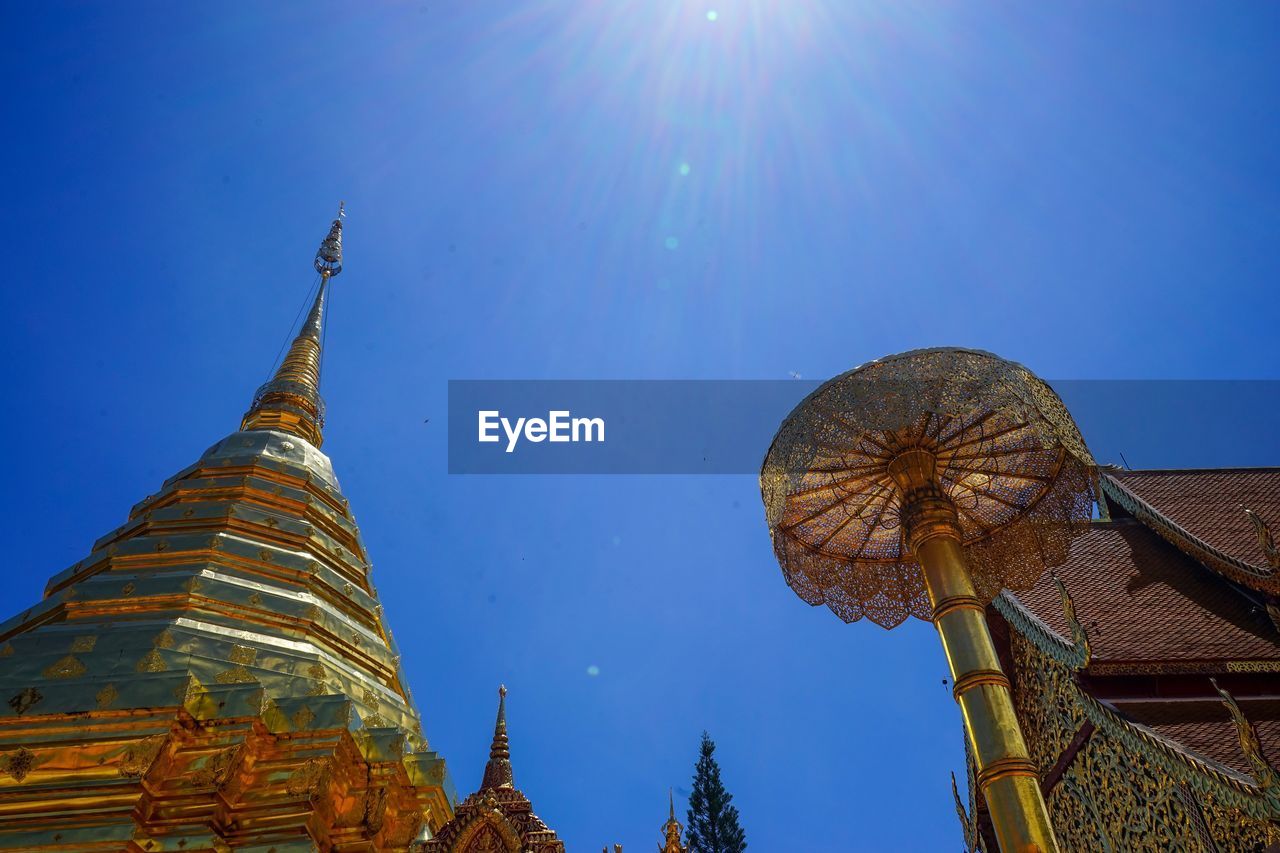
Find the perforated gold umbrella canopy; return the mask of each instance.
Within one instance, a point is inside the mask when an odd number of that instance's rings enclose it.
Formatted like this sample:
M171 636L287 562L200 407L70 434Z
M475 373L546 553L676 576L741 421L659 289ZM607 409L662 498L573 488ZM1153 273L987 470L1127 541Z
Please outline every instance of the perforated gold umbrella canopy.
M988 602L1003 588L1027 590L1044 571L1065 561L1072 537L1088 524L1093 507L1093 460L1068 411L1050 387L1024 367L985 352L961 349L927 349L885 357L830 380L803 401L780 426L761 471L761 487L774 548L788 584L806 603L826 605L848 623L864 617L889 628L912 616L928 620L931 614L921 569L905 543L900 515L902 496L887 468L905 450L926 449L935 455L938 484L956 507L963 545L979 597Z

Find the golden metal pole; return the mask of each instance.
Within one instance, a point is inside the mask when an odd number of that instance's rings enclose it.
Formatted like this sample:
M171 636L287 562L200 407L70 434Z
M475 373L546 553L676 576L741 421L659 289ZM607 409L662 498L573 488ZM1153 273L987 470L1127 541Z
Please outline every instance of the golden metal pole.
M924 450L910 450L899 455L889 464L889 472L903 492L902 514L908 542L922 568L936 626L941 638L953 679L953 694L961 708L967 734L977 766L976 781L983 791L1001 851L1008 853L1056 853L1058 849L1039 784L1036 768L1029 756L1013 707L1009 680L1003 672L961 546L961 537L955 507L937 484L934 455Z

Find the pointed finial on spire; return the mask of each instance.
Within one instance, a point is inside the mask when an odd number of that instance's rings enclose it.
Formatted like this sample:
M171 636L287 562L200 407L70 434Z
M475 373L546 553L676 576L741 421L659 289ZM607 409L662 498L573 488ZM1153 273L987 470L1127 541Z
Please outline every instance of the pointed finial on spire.
M663 825L664 839L664 846L660 849L660 853L687 853L687 848L683 845L682 833L683 827L676 819L674 811L674 798L673 791L669 787L669 820Z
M344 203L340 203L338 214L316 253L313 265L321 278L314 302L298 334L271 380L259 388L249 411L242 420L241 430L267 429L284 431L300 437L319 447L323 442L324 404L319 392L325 301L329 280L342 271L342 220L345 216Z
M314 268L325 278L338 275L342 270L342 222L345 217L345 202L340 202L338 213L331 225L329 232L322 242L316 254L314 261Z
M499 703L489 761L486 766L480 790L486 790L503 787L514 787L512 764L511 766L505 711L505 698L507 691L504 685L499 686Z

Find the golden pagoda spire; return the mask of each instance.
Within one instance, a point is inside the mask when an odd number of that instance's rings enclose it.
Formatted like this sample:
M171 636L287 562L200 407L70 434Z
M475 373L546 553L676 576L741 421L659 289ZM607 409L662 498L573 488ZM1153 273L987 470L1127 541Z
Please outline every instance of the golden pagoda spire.
M683 826L675 818L673 792L669 788L669 820L663 825L664 839L664 846L660 848L659 853L687 853L687 849L684 845L682 839Z
M277 430L297 435L319 448L323 440L324 404L319 392L325 299L329 280L342 271L342 221L344 215L344 202L316 254L313 265L321 277L315 300L302 327L272 379L257 390L250 410L242 419L241 429L246 431L264 429Z
M505 712L505 696L507 691L505 686L499 686L499 703L493 741L491 746L490 757L486 766L480 790L489 790L497 788L514 788L512 764L511 766Z
M327 285L341 266L341 217L316 254L320 291L284 364L260 391L240 430L223 438L131 509L127 522L96 540L89 554L49 580L44 601L4 621L0 633L0 849L70 853L104 848L150 851L266 849L288 836L295 848L407 852L414 841L450 823L456 798L443 760L428 747L376 589L359 528L319 441L318 365Z

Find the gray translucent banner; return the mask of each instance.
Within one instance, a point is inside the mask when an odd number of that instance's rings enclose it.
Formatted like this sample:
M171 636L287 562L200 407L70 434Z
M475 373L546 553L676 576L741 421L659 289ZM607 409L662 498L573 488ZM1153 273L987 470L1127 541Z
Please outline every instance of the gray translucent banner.
M720 381L716 380L455 380L449 382L448 464L451 474L757 474L777 428L790 411L821 383L801 380ZM1075 418L1096 459L1139 468L1219 467L1280 465L1280 382L1272 380L1069 380L1051 382ZM910 393L908 389L875 388L876 392Z

